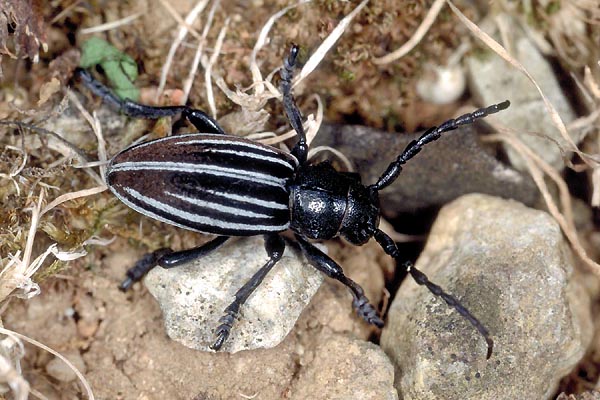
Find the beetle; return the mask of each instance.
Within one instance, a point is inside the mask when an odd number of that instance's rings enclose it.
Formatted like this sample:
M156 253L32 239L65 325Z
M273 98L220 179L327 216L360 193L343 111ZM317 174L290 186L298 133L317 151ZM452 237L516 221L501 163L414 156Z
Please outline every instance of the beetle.
M254 141L226 134L216 121L202 111L186 106L154 107L119 99L85 70L77 70L82 81L91 91L129 116L147 118L170 116L180 113L193 124L199 133L175 135L134 145L120 152L111 159L106 170L106 182L112 193L128 206L146 216L189 230L216 235L214 239L199 247L176 252L166 247L147 254L130 269L120 288L125 291L154 267L172 268L213 251L233 236L265 235L265 247L269 260L239 290L219 321L212 349L219 350L228 337L242 305L282 256L286 245L280 232L291 230L303 253L314 267L345 285L353 296L352 304L358 315L368 323L382 328L384 323L375 306L370 303L360 285L346 276L338 264L312 244L310 240L326 240L340 236L353 245L361 245L374 238L388 255L416 281L441 298L474 326L488 343L487 359L492 355L493 341L487 329L453 296L431 281L409 261L403 261L394 241L378 227L380 216L378 192L391 184L401 173L403 165L420 152L425 145L440 138L441 134L507 108L510 103L505 101L447 121L426 131L416 140L412 141L373 184L364 186L358 174L338 171L328 162L311 165L307 159L308 147L300 113L292 94L292 79L299 48L293 45L280 70L280 87L283 105L288 121L297 134L298 141L289 153Z

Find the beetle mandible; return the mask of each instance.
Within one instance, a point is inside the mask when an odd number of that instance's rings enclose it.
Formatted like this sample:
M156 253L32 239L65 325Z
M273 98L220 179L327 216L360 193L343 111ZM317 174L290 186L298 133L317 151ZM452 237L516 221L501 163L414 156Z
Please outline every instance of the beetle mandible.
M216 235L214 239L199 247L177 252L164 248L147 254L130 269L120 288L125 291L154 267L172 268L213 251L233 236L265 235L265 247L269 260L236 292L234 300L225 310L216 331L216 339L211 348L218 351L228 337L242 305L282 256L286 245L279 233L291 229L303 253L314 267L345 285L353 296L352 304L358 315L368 323L381 328L384 324L375 307L370 304L361 286L346 276L338 264L312 244L309 240L325 240L340 236L354 245L361 245L374 238L387 253L421 285L440 297L471 323L485 339L488 347L487 358L491 357L493 342L487 329L454 297L432 282L410 262L402 260L398 248L392 239L378 228L380 213L378 192L392 183L402 171L402 166L421 151L424 145L440 138L441 134L507 108L508 101L477 110L428 129L420 138L411 142L373 185L363 185L358 174L337 171L327 162L311 165L307 160L308 147L300 113L292 94L292 79L299 48L295 44L285 59L280 74L280 85L285 113L299 139L290 153L246 139L227 135L214 119L203 112L186 106L153 107L118 98L83 69L77 71L84 84L94 93L129 116L153 119L180 113L191 122L200 133L177 135L138 144L123 150L110 160L106 172L106 182L111 191L125 204L144 215L189 230Z

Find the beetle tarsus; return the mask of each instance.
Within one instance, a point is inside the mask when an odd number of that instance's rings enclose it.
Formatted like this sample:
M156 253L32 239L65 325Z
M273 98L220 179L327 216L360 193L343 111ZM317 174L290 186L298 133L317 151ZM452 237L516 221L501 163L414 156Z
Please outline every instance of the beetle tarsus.
M199 132L221 134L226 134L214 119L202 111L184 105L180 106L151 106L138 103L129 99L122 99L117 96L108 88L96 79L87 71L81 68L77 68L75 74L86 87L93 93L103 99L103 101L115 109L131 117L139 118L152 119L174 116L181 113Z
M134 283L139 281L152 269L158 264L161 257L173 251L168 248L162 248L150 253L146 253L140 260L138 260L134 266L127 270L126 275L126 279L118 286L121 291L128 291Z
M134 280L128 277L124 279L119 286L119 290L120 290L124 292L128 291L134 283Z
M352 303L354 308L357 312L360 317L368 323L377 327L381 328L385 325L374 306L372 306L366 296L362 296L354 299Z
M339 281L346 286L351 292L353 296L353 306L359 316L367 322L378 327L383 327L384 323L379 316L374 306L370 304L361 286L346 276L340 266L319 249L309 242L296 234L296 238L303 252L309 261L314 267L328 276Z
M237 310L227 310L225 315L224 315L218 320L221 324L217 327L216 332L217 338L210 347L212 350L219 351L229 336L234 323L238 313Z

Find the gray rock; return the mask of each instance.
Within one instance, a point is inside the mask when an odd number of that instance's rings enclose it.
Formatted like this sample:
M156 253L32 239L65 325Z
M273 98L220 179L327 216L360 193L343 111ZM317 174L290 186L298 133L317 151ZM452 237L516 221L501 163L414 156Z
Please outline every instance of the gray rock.
M466 126L445 134L442 138L425 146L422 151L405 165L402 172L396 181L380 193L382 211L389 217L395 217L401 212L411 212L418 209L442 205L465 194L474 192L485 193L518 200L526 204L533 204L538 196L537 189L529 176L524 175L495 159L479 142L476 132L481 131L484 125L480 123L474 126ZM405 148L409 142L417 138L419 134L393 134L362 126L340 125L329 125L323 124L311 147L326 145L336 148L348 157L366 185L374 183L387 167ZM500 118L504 111L494 118ZM328 154L327 158L336 160Z
M567 374L583 355L591 339L592 331L589 296L574 271L571 253L556 222L545 212L527 208L521 204L484 195L475 194L462 197L442 209L432 229L429 239L416 265L432 280L457 297L489 330L495 342L494 354L486 361L486 343L470 324L428 291L408 278L402 285L390 308L387 324L382 334L381 345L396 365L396 385L404 399L548 399L554 392L561 377Z
M167 334L173 339L190 348L207 351L215 339L215 331L225 308L233 301L235 292L268 260L261 237L234 238L216 251L189 264L170 269L154 268L145 279L145 284L159 303L163 312ZM235 323L228 339L220 350L233 353L243 350L274 347L281 342L293 327L298 317L322 283L324 277L314 268L292 247L288 245L282 258L241 308L241 316Z
M552 121L538 91L525 75L494 54L490 54L487 58L477 54L467 59L469 70L469 88L482 104L486 104L509 99L512 103L510 108L502 114L506 125L527 145L546 161L559 170L564 167L560 150L553 140L566 147L566 143ZM536 81L566 124L574 120L576 116L562 90L549 62L544 58L535 45L520 29L516 28L510 32L516 38L511 42L514 47L513 56L522 63ZM527 170L520 156L507 144L505 148L511 162L518 170ZM502 15L508 25L514 27L519 24L508 16ZM579 137L573 137L576 143ZM543 136L549 136L551 140Z

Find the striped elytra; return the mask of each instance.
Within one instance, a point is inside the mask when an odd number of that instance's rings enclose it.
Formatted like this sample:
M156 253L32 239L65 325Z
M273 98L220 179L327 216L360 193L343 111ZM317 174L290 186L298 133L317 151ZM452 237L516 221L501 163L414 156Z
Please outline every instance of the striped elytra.
M288 186L298 166L298 161L289 153L245 139L227 135L209 134L189 134L168 137L134 145L118 154L108 164L106 178L109 188L120 200L133 209L152 218L187 229L212 234L232 236L247 236L270 232L278 232L288 229L290 222Z

